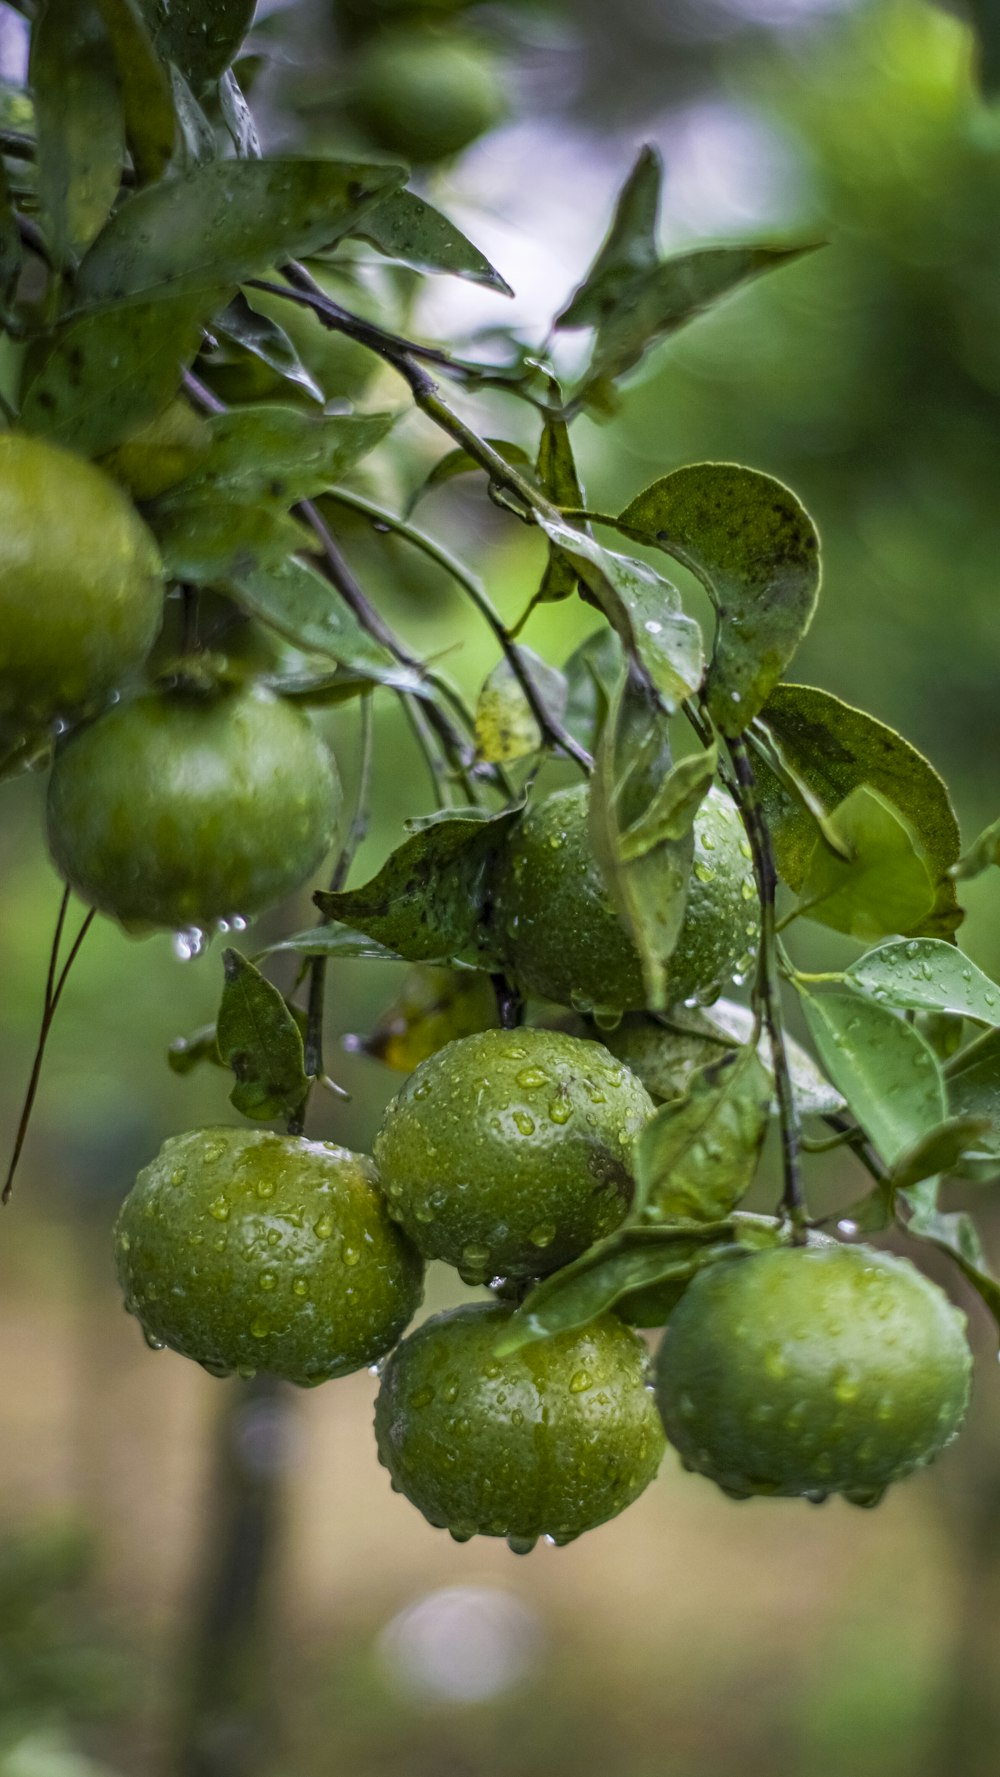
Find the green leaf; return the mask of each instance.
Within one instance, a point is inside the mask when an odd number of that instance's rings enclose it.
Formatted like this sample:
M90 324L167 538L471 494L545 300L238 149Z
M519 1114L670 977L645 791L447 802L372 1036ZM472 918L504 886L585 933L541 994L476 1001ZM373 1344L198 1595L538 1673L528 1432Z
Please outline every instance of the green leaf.
M247 1118L266 1121L292 1115L300 1109L310 1086L304 1070L303 1041L299 1025L277 988L267 981L247 958L229 948L223 954L225 982L217 1019L217 1040L220 1056L237 1077L230 1101Z
M937 1180L928 1180L909 1191L900 1193L910 1212L906 1225L907 1232L934 1245L956 1261L967 1280L978 1293L1000 1329L1000 1283L995 1279L985 1255L976 1225L967 1213L942 1213L937 1206Z
M715 305L721 298L756 276L792 262L814 249L813 244L781 248L736 247L719 249L701 249L667 260L638 275L624 286L615 304L604 315L598 327L593 354L580 393L584 397L603 384L612 383L627 374L640 360L645 352Z
M495 855L521 810L512 808L488 819L447 816L411 835L387 860L375 877L361 888L334 893L320 892L313 898L327 917L348 923L413 962L467 962L488 968L494 961L484 915L487 880Z
M124 127L120 93L109 39L95 0L48 0L32 31L29 78L35 101L39 198L48 229L49 247L56 266L67 267L103 228L118 193L124 158Z
M243 293L238 293L222 314L213 319L213 332L231 341L261 361L292 384L301 388L322 405L326 398L320 385L303 363L289 336L276 321L250 307Z
M977 1141L989 1128L988 1120L980 1117L961 1116L949 1119L927 1134L899 1157L893 1169L891 1184L895 1190L907 1189L926 1179L954 1172L964 1155L975 1147Z
M456 477L473 472L482 473L482 465L462 447L457 447L438 460L408 501L406 510L410 515L423 497ZM531 458L521 445L504 439L489 437L486 441L508 465L531 468Z
M181 71L175 64L170 64L171 91L179 136L177 159L178 170L189 171L220 158L220 147L214 127Z
M1000 1026L1000 988L953 945L934 939L912 939L884 944L855 961L846 972L849 982L883 1004L906 1009L946 1013L992 1026Z
M865 782L888 800L909 823L929 861L938 890L934 908L915 931L902 935L951 937L962 917L948 873L959 858L959 827L945 785L928 761L894 730L821 689L783 684L774 689L763 712L764 723L793 767L829 811ZM758 769L758 782L781 876L796 893L801 892L816 842L815 824L762 761Z
M622 674L623 654L620 638L614 628L603 626L584 640L567 660L563 669L568 689L564 723L571 734L592 753L596 751L612 699Z
M622 833L619 841L618 854L623 864L639 859L663 842L681 840L691 831L696 814L713 781L718 761L717 747L714 742L708 749L688 755L674 764L661 781L647 807L636 822Z
M658 266L657 226L663 173L661 156L655 147L647 143L641 150L620 193L610 230L585 279L553 324L562 330L598 326L611 315L630 286L640 277Z
M258 954L258 959L274 954L289 953L304 957L316 957L397 962L403 960L399 953L350 928L336 925L319 925L305 931L290 935L268 946Z
M168 285L175 295L210 286L233 286L283 260L305 254L337 238L405 176L399 167L346 162L287 158L256 161L215 161L197 167L185 176L148 187L122 205L95 241L80 266L76 281L77 304L90 308L139 299Z
M682 468L651 485L621 513L621 525L645 542L656 545L692 571L707 589L718 615L717 637L705 685L709 708L716 725L727 735L738 735L759 712L793 656L813 617L820 584L819 539L812 521L793 493L775 478L736 465L709 463Z
M868 785L858 785L829 816L828 823L841 847L850 851L847 860L830 849L822 836L817 839L802 888L799 912L829 927L864 941L919 927L929 914L935 902L935 886L924 854L911 827L889 801Z
M14 298L23 265L23 253L17 217L2 160L0 160L0 320Z
M499 661L482 686L476 705L475 728L477 758L492 763L506 764L530 757L541 750L544 738L519 681L505 656ZM561 721L567 698L566 681L561 673L528 648L522 646L516 651L543 704L556 721Z
M369 243L383 254L423 272L449 274L484 286L507 296L513 296L512 289L486 258L448 218L413 192L404 189L396 192L369 212L362 225L348 231Z
M197 585L233 585L237 589L262 571L274 573L281 569L296 550L310 547L311 534L291 516L264 505L252 506L234 501L224 502L210 492L196 490L182 496L169 493L146 507L146 518L157 539L168 576Z
M709 1007L672 1007L667 1014L654 1020L645 1014L627 1014L615 1031L602 1033L600 1038L640 1079L653 1098L661 1103L682 1095L693 1072L752 1042L755 1020L752 1010L731 1000L718 999ZM799 1116L834 1114L845 1109L843 1096L824 1076L811 1056L800 1044L785 1035L785 1049ZM756 1052L763 1067L772 1076L770 1041L765 1031L760 1033Z
M261 146L252 112L234 74L230 68L222 77L218 86L218 98L220 114L239 158L261 158Z
M322 654L358 674L365 682L384 684L419 695L427 693L424 681L415 669L401 665L379 643L371 638L329 581L295 555L271 564L264 562L251 566L237 565L228 577L230 591L243 610L264 622L303 651Z
M963 1050L947 1065L946 1080L949 1108L952 1116L971 1116L986 1119L988 1126L975 1151L958 1169L962 1176L976 1180L994 1176L1000 1168L1000 1032L992 1029Z
M752 1183L770 1116L771 1080L753 1049L731 1050L691 1074L684 1096L662 1105L641 1131L634 1148L636 1191L630 1221L717 1220L728 1215Z
M799 989L802 1007L823 1068L845 1097L849 1108L887 1166L893 1166L900 1156L947 1119L944 1076L934 1053L916 1029L887 1008L851 992L830 992L818 997Z
M396 417L389 413L317 415L274 403L243 406L212 418L210 444L185 487L217 490L221 498L247 502L259 500L296 501L323 493L386 437Z
M200 343L202 322L213 295L202 291L195 296L162 299L96 313L70 321L60 328L24 397L20 421L26 430L49 437L85 455L100 456L159 415L179 389L183 370L193 361Z
M602 609L618 633L628 655L637 662L664 704L672 709L700 687L704 666L702 636L697 623L683 612L678 591L644 562L612 552L564 521L539 514L538 523L573 568L595 604Z
M345 1048L361 1051L397 1071L409 1073L423 1061L450 1042L498 1026L497 999L489 975L470 969L455 970L431 965L419 965L408 972L393 1003L381 1014L373 1031L365 1037L350 1036L344 1039Z
M692 826L676 838L665 837L637 857L622 857L622 837L646 815L671 764L666 716L647 687L631 673L624 676L616 693L596 757L589 798L589 828L594 855L621 918L640 955L648 1007L662 1010L667 998L667 963L675 946L683 919L694 844Z
M141 0L142 10L155 35L156 46L163 61L176 64L188 82L197 90L220 77L237 55L250 28L257 0L169 0L169 6L161 0Z
M814 838L822 838L833 852L840 856L850 858L850 848L842 841L829 820L825 806L806 781L793 767L782 751L774 735L759 719L755 719L747 735L750 745L792 800L801 805L802 812L815 827Z
M586 1325L630 1292L670 1280L685 1281L704 1265L737 1250L731 1221L681 1225L675 1228L626 1228L593 1245L582 1257L539 1282L511 1318L496 1349L503 1356L536 1341Z
M186 1037L177 1038L171 1043L167 1053L168 1064L173 1072L183 1076L193 1071L200 1063L205 1062L218 1067L227 1066L219 1052L217 1038L216 1025L213 1023L202 1027Z
M952 876L959 881L976 877L992 866L1000 865L1000 818L982 831L952 869Z
M152 35L138 0L96 0L111 44L121 92L126 138L140 185L161 177L174 152L176 124L171 83L167 69L157 53Z
M580 508L585 504L583 488L577 471L568 424L558 413L548 413L543 423L536 462L536 479L553 504L559 507ZM533 603L557 602L574 594L577 584L576 570L563 554L550 543L547 565ZM561 400L561 392L554 378L549 378L550 393L555 401ZM590 534L589 526L583 526L586 535Z

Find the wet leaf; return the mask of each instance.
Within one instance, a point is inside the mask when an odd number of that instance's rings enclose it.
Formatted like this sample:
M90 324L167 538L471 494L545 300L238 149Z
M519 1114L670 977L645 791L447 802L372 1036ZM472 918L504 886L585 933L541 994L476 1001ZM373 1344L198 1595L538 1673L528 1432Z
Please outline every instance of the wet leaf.
M636 661L666 706L672 709L698 689L704 666L702 636L697 623L683 612L678 590L641 561L612 552L562 520L539 516L538 523L572 567L596 605L601 608L619 635L627 654Z
M992 866L1000 865L1000 818L983 830L953 868L952 874L956 880L964 880L978 876Z
M416 670L399 664L381 645L370 637L330 582L296 555L272 564L264 563L247 567L237 565L228 579L231 594L246 613L263 621L303 651L321 654L358 674L365 682L385 684L423 696L427 688Z
M465 450L459 446L439 459L407 503L407 512L412 513L418 503L424 496L457 477L472 472L482 473L482 465ZM531 468L531 457L519 444L499 438L489 438L485 441L510 466Z
M48 244L55 264L64 268L103 228L119 190L124 157L124 125L119 87L108 36L96 0L49 0L32 28L29 79L35 102L39 199L47 225Z
M158 541L168 576L197 585L233 586L240 603L249 608L239 594L240 587L261 573L276 573L296 551L310 546L311 534L288 514L264 505L252 506L234 501L224 502L208 491L174 495L172 491L147 507L146 518Z
M901 1008L945 1013L993 1026L1000 1026L1000 988L953 945L934 939L914 939L889 942L859 958L846 972L849 982L882 1003Z
M316 957L397 962L403 960L397 952L343 925L316 925L305 931L290 935L268 946L258 954L258 958L281 953L290 953L304 957Z
M396 192L370 211L360 226L349 231L370 244L383 254L423 272L451 274L509 296L514 294L506 281L481 252L448 218L412 191L404 189Z
M731 1000L719 999L709 1007L675 1007L657 1020L640 1013L626 1015L614 1031L601 1033L601 1039L640 1079L655 1101L663 1102L682 1095L693 1072L751 1042L755 1021L752 1010ZM834 1114L843 1110L845 1101L839 1091L826 1079L809 1052L786 1034L785 1047L793 1089L800 1116ZM760 1033L756 1054L768 1074L772 1075L770 1041L765 1031Z
M242 293L238 293L224 311L213 319L213 331L241 347L294 385L303 389L315 400L321 404L326 400L322 388L304 364L291 340L277 322L252 308Z
M23 266L23 253L18 223L2 160L0 160L0 316L13 300Z
M977 1292L1000 1329L1000 1286L988 1263L976 1225L968 1213L941 1213L937 1203L938 1181L930 1179L900 1195L910 1211L906 1226L909 1233L932 1244L956 1261L967 1280Z
M222 75L238 53L250 28L257 0L171 0L168 6L160 0L141 0L142 10L154 34L158 51L164 62L175 63L196 90Z
M536 477L542 489L557 507L579 508L585 505L584 490L577 470L568 423L557 412L546 415L541 432L536 465ZM534 603L556 602L575 593L577 583L576 569L562 552L550 543L546 568ZM554 378L549 380L550 397L557 403L561 401L561 392ZM589 526L581 526L585 533L590 534Z
M731 1050L692 1073L684 1095L662 1105L641 1131L635 1145L636 1194L629 1220L633 1223L673 1221L680 1218L715 1221L728 1215L752 1183L770 1118L771 1080L753 1049Z
M887 1008L853 993L837 991L815 996L799 988L803 1011L824 1070L846 1099L849 1109L887 1166L893 1166L900 1156L945 1121L948 1115L943 1074L934 1052L915 1028Z
M579 392L585 398L620 379L636 366L647 351L716 304L721 298L756 276L794 261L815 248L808 245L779 248L736 247L698 250L666 260L637 275L623 286L613 306L606 309L598 326L593 355Z
M220 113L238 157L258 159L261 155L261 147L253 115L235 76L230 68L222 77L218 86L218 97Z
M935 888L928 863L911 826L891 803L868 785L858 785L832 812L827 821L842 849L850 853L847 859L832 851L821 836L817 839L802 886L799 912L820 923L864 941L919 927L934 906Z
M618 850L621 861L625 863L641 858L664 841L682 840L692 828L696 814L713 781L718 761L717 750L714 742L708 749L691 754L676 762L661 781L641 817L621 834Z
M147 302L98 312L69 322L59 329L23 399L21 422L26 430L48 437L85 455L102 456L161 413L178 391L183 371L193 361L200 343L202 322L214 299L211 291L192 296Z
M344 1038L346 1048L359 1050L395 1070L408 1073L451 1041L495 1027L498 1021L496 996L489 976L471 969L455 970L422 964L408 972L394 1002L381 1014L373 1031L365 1037Z
M622 857L622 837L646 815L671 764L666 716L646 686L632 674L624 675L614 698L596 757L589 798L589 827L593 851L611 896L640 956L649 1009L663 1009L667 995L667 964L682 926L694 843L692 825L677 838L664 837L639 856L628 859Z
M820 689L784 684L774 689L763 712L764 725L776 738L784 754L829 812L861 784L867 783L893 805L909 823L929 861L937 889L934 909L909 936L951 937L962 917L948 873L959 858L959 827L944 782L926 759L894 730ZM816 826L796 798L792 798L762 760L758 767L758 782L781 876L796 893L801 892L816 842Z
M899 1157L893 1169L891 1184L896 1190L907 1189L928 1178L952 1173L967 1152L974 1149L978 1141L989 1129L989 1122L983 1118L963 1116L949 1119L927 1134Z
M792 492L772 477L736 465L709 463L682 468L654 483L626 507L619 522L642 540L661 548L696 574L710 595L719 618L716 639L706 681L706 694L712 719L724 734L737 735L751 723L782 675L807 630L816 607L820 578L819 539L811 519Z
M510 1319L497 1346L497 1355L505 1355L531 1343L585 1325L633 1291L661 1283L689 1279L700 1267L738 1250L731 1221L665 1228L630 1227L597 1242L580 1258L540 1281Z
M277 988L267 981L249 960L231 948L223 952L225 982L217 1019L217 1047L224 1062L237 1077L230 1101L247 1118L268 1121L292 1115L301 1107L310 1084L304 1070L303 1043L300 1026Z
M317 415L274 403L243 406L212 418L209 445L186 486L218 491L221 498L249 502L261 499L290 503L325 492L388 435L396 417L390 413Z
M155 48L154 40L139 0L97 0L113 53L121 92L126 136L139 184L158 179L170 161L174 147L176 123L170 77Z
M661 155L653 145L643 145L617 200L612 226L586 277L555 321L556 328L567 329L600 326L613 312L629 287L640 277L658 267L657 227L663 172Z
M505 656L499 661L482 686L476 705L475 728L477 756L487 762L504 764L530 757L541 749L544 738L519 681ZM556 721L561 721L567 698L566 682L562 674L529 649L520 646L518 654L543 704Z
M375 877L361 888L334 893L320 892L313 898L327 917L346 922L413 962L466 962L489 967L495 964L486 916L488 879L493 858L521 811L513 808L484 821L463 816L447 817L415 833L392 853Z
M211 161L184 175L146 188L120 207L85 256L76 278L77 303L88 308L137 300L169 286L175 296L208 287L233 286L283 260L306 254L338 237L405 176L399 167L324 160L279 158L257 161Z

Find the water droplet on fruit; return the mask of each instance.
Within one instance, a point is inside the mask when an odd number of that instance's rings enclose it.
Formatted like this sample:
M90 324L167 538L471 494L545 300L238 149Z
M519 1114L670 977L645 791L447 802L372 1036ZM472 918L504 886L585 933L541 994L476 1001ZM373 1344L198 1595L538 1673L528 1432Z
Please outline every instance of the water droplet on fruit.
M258 1281L260 1288L264 1291L269 1292L274 1290L277 1284L277 1275L272 1271L265 1271L260 1274Z
M345 1245L342 1250L341 1256L345 1266L349 1268L354 1268L359 1263L361 1255L358 1249L349 1245Z
M513 1122L520 1133L525 1136L531 1136L535 1131L536 1126L533 1118L524 1111L516 1110L513 1114Z
M554 1239L557 1231L556 1223L546 1221L538 1224L530 1230L528 1238L531 1244L539 1248L544 1248L550 1245Z
M529 1067L521 1070L516 1076L516 1084L526 1090L546 1085L549 1077L544 1070L536 1067Z
M299 1297L305 1297L307 1294L308 1286L306 1280L302 1278L297 1278L293 1280L292 1287L293 1294Z
M172 947L175 957L181 961L193 960L202 954L206 947L206 936L202 928L192 926L176 931L172 937Z
M250 1331L252 1336L258 1340L266 1338L270 1333L271 1329L269 1323L260 1317L255 1317L250 1324Z
M537 1544L538 1538L534 1536L519 1536L512 1533L506 1536L507 1546L513 1554L521 1556L530 1554Z
M434 1397L434 1389L428 1385L415 1390L410 1399L410 1403L413 1408L420 1409L431 1403Z
M218 1221L223 1222L228 1220L231 1212L230 1205L227 1199L220 1195L209 1206L209 1214Z
M161 1351L166 1348L166 1342L158 1338L151 1333L147 1329L143 1328L143 1335L145 1342L151 1351Z
M320 1216L313 1225L313 1232L319 1240L327 1240L332 1236L334 1229L332 1218L325 1214Z
M550 1120L558 1125L565 1125L570 1119L572 1115L572 1105L567 1097L557 1097L550 1102L548 1109Z
M490 1248L485 1244L473 1242L467 1244L462 1248L461 1257L461 1265L463 1269L475 1273L480 1273L485 1276L488 1272L490 1264Z
M573 1374L570 1380L569 1389L571 1393L577 1394L588 1391L593 1385L593 1378L587 1370L581 1369Z

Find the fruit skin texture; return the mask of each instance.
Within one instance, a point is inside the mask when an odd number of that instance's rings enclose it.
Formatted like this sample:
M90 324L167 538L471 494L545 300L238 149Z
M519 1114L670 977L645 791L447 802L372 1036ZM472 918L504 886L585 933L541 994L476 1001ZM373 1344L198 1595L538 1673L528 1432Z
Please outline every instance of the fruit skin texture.
M388 1107L373 1148L390 1209L426 1257L446 1260L471 1284L497 1275L520 1278L554 1271L622 1222L632 1196L631 1144L654 1108L643 1086L599 1045L542 1029L490 1030L453 1041L420 1064Z
M448 1528L458 1541L479 1534L507 1537L517 1552L526 1552L541 1534L562 1544L616 1515L639 1496L658 1469L665 1445L653 1398L645 1382L646 1349L638 1337L609 1314L584 1327L497 1357L494 1350L512 1311L500 1303L476 1303L433 1317L402 1342L386 1365L376 1405L375 1426L380 1461L388 1468L395 1489L404 1493L436 1528Z
M96 466L44 441L16 432L0 432L0 742L101 704L110 692L145 660L158 631L162 613L162 568L155 540L120 488Z
M771 1494L821 1499L837 1491L856 1504L876 1504L887 1485L931 1461L957 1434L967 1406L971 1363L964 1318L939 1288L905 1260L865 1246L785 1247L709 1267L694 1278L671 1316L657 1359L657 1397L668 1436L687 1466L708 1476L736 1497Z
M622 1011L642 1009L646 999L639 956L613 905L593 854L588 829L586 785L555 792L529 808L498 864L493 891L493 920L510 972L522 991L582 1010ZM695 821L695 850L683 924L669 965L668 992L673 1004L694 997L706 1002L716 997L740 965L749 966L759 928L756 892L741 823L730 797L713 786L701 806Z
M56 755L48 796L48 839L55 866L82 898L135 931L200 927L237 914L249 916L279 901L308 877L333 844L342 795L333 759L307 717L260 685L209 692L154 692L118 706L70 737Z
M486 45L470 36L400 25L372 39L358 52L353 69L353 86L347 100L350 114L379 148L419 164L433 163L456 154L500 122L505 110L500 96L497 69Z
M268 1372L307 1387L376 1362L397 1341L423 1298L423 1262L386 1213L371 1160L335 1146L250 1128L217 1127L190 1131L169 1139L122 1204L115 1227L115 1257L127 1308L138 1316L149 1341L193 1358L215 1374Z

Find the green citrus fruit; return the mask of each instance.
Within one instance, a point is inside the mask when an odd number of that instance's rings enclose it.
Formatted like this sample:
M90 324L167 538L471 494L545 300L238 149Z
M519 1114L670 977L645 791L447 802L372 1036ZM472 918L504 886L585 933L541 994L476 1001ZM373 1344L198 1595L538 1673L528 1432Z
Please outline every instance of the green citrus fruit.
M358 53L353 64L353 83L347 104L352 118L378 147L419 164L434 163L458 153L501 121L504 114L497 67L488 46L472 36L401 26L374 36Z
M339 782L332 758L310 721L295 707L258 684L212 691L157 691L117 706L70 737L57 753L49 788L48 837L55 865L80 896L130 929L205 927L235 915L250 916L284 898L314 870L333 843L340 802Z
M490 1030L453 1041L422 1063L389 1105L373 1148L391 1210L427 1258L440 1258L457 1267L465 1280L477 1284L495 1275L526 1277L554 1271L621 1223L632 1196L631 1145L653 1109L641 1084L600 1045L538 1028Z
M611 1315L499 1358L494 1351L512 1312L502 1304L476 1303L434 1317L401 1342L385 1368L376 1405L375 1426L380 1460L389 1470L394 1489L405 1494L435 1527L446 1528L461 1542L476 1534L506 1537L516 1552L527 1552L540 1535L562 1544L617 1515L638 1497L656 1473L663 1451L662 1431L645 1377L646 1350L639 1338Z
M557 791L530 807L498 862L493 894L493 919L512 976L524 992L587 1011L619 1012L644 1006L645 993L639 956L612 903L591 848L588 827L588 790L582 786ZM744 834L733 802L723 791L713 788L700 807L695 824L695 850L683 924L669 965L668 989L672 1002L714 998L733 975L750 964L759 929L756 892Z
M971 1365L964 1317L939 1289L905 1260L871 1248L833 1245L780 1248L708 1267L694 1278L669 1320L657 1361L657 1395L667 1434L688 1467L710 1477L736 1498L759 1494L823 1498L837 1491L856 1504L875 1504L889 1484L932 1460L956 1435L966 1411Z
M269 1372L306 1386L373 1364L397 1341L422 1299L423 1262L386 1212L371 1160L335 1146L250 1128L219 1127L191 1131L169 1139L139 1177L120 1210L115 1229L116 1260L127 1309L138 1317L150 1345L170 1347L217 1374Z
M156 636L162 613L162 569L155 540L120 488L96 466L44 441L14 432L0 433L0 750L23 733L100 705L114 688L143 662Z

